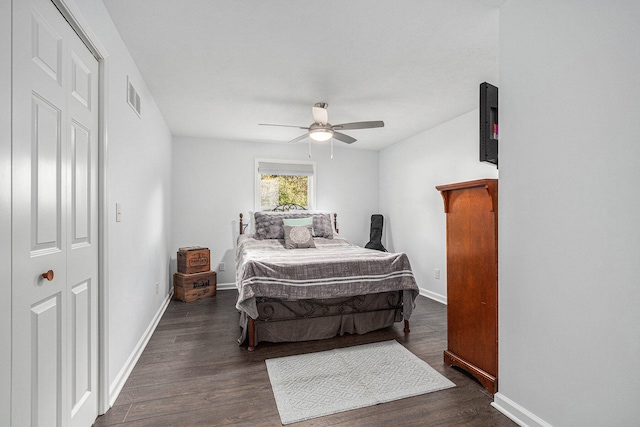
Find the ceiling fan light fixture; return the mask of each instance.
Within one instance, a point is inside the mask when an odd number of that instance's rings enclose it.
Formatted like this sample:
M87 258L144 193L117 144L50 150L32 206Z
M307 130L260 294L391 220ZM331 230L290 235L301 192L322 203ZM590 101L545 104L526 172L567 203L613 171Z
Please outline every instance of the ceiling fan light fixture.
M322 129L312 129L309 131L309 135L313 140L318 141L320 142L329 140L333 135L333 130L331 129L324 129L320 128Z

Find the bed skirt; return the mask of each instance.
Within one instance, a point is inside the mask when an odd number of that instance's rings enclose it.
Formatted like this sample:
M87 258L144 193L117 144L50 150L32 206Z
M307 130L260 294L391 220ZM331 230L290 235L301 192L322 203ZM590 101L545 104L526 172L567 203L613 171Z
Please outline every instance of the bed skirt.
M255 344L262 342L293 342L325 339L344 334L363 334L390 326L395 322L403 321L403 300L402 291L392 291L374 294L318 300L296 300L290 301L259 297L256 301L259 317L254 321L255 329ZM245 312L240 312L240 323L242 334L238 341L241 345L247 339L249 318Z

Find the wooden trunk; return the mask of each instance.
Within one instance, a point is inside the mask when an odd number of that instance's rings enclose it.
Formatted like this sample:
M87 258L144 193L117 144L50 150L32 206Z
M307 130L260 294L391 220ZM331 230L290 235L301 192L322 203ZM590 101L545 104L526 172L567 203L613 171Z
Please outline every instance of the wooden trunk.
M498 364L498 243L497 237L498 211L498 181L494 179L486 179L435 187L442 193L447 221L446 241L447 245L447 297L448 343L444 356L445 364L462 368L474 375L487 390L493 393L497 392Z
M174 273L174 298L185 302L189 302L208 297L214 296L216 293L216 272L212 271L207 272L192 274Z
M210 251L208 248L196 247L188 247L184 248L180 248L177 254L177 272L185 274L190 274L210 271Z

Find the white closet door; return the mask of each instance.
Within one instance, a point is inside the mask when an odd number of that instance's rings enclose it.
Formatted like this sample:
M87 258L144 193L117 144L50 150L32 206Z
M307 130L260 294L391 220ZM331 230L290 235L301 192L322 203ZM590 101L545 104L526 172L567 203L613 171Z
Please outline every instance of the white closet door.
M98 62L49 0L13 0L13 109L12 162L13 166L12 261L12 424L18 426L90 426L97 416L98 268L97 179L98 157ZM53 271L53 277L42 277L49 271Z

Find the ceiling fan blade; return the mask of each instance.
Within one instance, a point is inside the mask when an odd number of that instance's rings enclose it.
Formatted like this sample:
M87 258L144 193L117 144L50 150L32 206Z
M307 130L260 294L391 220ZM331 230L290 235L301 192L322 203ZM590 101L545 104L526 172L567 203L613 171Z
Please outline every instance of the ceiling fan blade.
M265 126L274 126L285 127L289 127L301 129L307 130L309 129L308 127L304 127L292 125L273 124L265 124L261 123L258 125Z
M360 129L373 128L384 127L384 121L367 121L365 122L356 122L333 125L333 129L340 130L351 130Z
M295 143L304 139L307 138L308 134L304 134L292 140L288 141L288 143Z
M348 144L350 144L357 141L354 137L353 139L352 137L342 133L338 132L334 132L332 137Z

